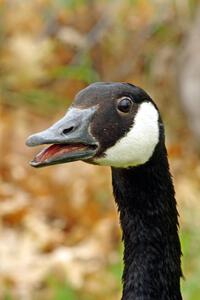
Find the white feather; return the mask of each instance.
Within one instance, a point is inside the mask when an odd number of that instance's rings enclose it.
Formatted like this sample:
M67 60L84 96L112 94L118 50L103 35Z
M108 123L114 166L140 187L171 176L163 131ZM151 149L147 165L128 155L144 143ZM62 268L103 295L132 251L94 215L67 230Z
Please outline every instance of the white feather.
M104 156L95 160L96 163L100 165L106 165L116 167L125 167L135 166L143 164L149 160L152 155L155 148L158 142L159 138L158 113L156 109L151 102L143 102L140 106L138 111L134 119L134 123L126 135L119 140L118 140L116 144L105 151Z

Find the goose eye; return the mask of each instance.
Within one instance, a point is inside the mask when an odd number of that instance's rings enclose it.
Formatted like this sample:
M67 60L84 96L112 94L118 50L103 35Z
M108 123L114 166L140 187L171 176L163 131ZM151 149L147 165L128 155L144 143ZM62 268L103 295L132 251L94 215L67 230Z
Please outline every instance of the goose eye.
M132 106L132 102L131 99L130 99L126 97L126 98L121 99L118 103L117 108L120 112L126 113L130 112Z

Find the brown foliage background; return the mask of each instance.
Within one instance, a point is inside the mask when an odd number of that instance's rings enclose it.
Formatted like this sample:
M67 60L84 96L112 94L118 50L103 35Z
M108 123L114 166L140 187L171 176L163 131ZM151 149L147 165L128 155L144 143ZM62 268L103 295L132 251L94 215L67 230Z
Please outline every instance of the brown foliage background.
M117 0L113 1L49 0L0 0L0 9L0 167L0 299L32 299L79 299L83 300L102 299L120 299L121 289L120 282L122 266L121 234L118 223L118 218L112 195L109 169L92 166L80 162L37 170L30 168L28 162L36 152L26 148L25 141L27 136L48 126L62 115L70 104L77 92L92 81L127 81L141 86L150 93L158 105L165 121L168 150L175 185L180 216L180 232L183 250L183 269L186 279L182 284L184 300L199 300L200 256L199 219L200 173L199 157L195 144L179 102L177 85L180 56L198 5L197 1L144 1Z

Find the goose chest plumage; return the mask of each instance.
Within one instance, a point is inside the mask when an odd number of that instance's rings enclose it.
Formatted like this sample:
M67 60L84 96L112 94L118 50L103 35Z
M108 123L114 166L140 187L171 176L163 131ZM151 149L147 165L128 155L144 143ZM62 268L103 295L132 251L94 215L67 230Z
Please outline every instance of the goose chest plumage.
M40 167L80 160L93 164L111 166L113 191L118 208L124 243L124 256L123 289L122 300L181 300L180 283L181 273L181 250L178 232L178 217L174 189L168 163L163 123L157 107L148 94L140 88L128 83L93 83L78 93L74 101L63 118L46 130L32 135L27 140L27 146L35 146L43 144L51 144L38 154L30 164L34 167Z

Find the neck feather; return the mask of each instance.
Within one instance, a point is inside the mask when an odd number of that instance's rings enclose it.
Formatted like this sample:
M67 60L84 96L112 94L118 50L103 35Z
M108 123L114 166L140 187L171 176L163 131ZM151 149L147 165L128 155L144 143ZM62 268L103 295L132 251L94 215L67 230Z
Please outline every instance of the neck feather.
M112 168L113 190L120 214L120 220L123 234L124 246L124 264L125 264L123 276L123 300L181 300L180 285L180 278L182 274L180 263L181 252L180 243L178 235L178 224L176 204L173 185L169 169L166 150L164 144L158 145L151 160L142 166L126 169L120 169Z

